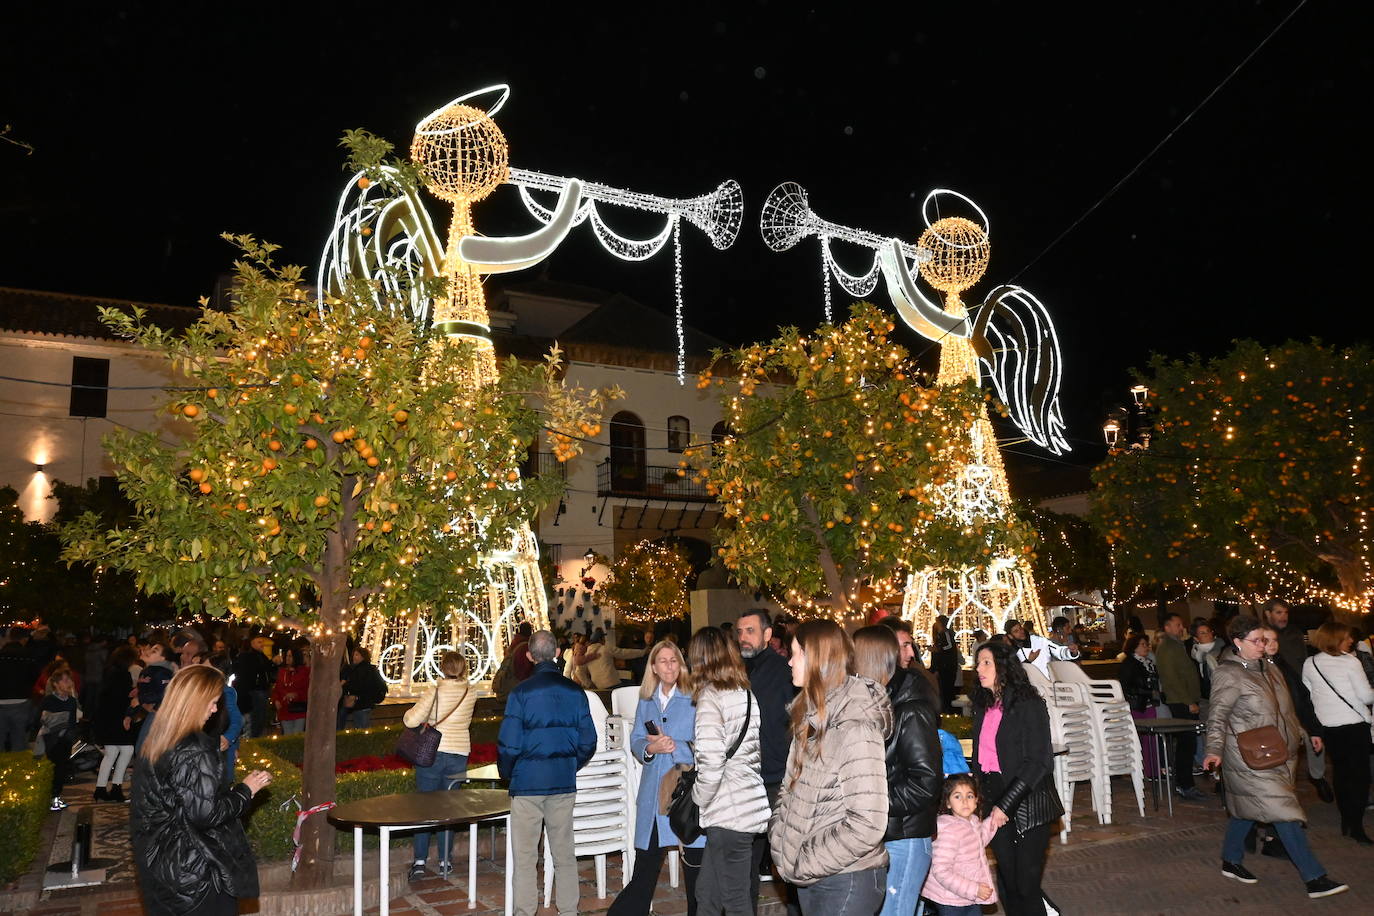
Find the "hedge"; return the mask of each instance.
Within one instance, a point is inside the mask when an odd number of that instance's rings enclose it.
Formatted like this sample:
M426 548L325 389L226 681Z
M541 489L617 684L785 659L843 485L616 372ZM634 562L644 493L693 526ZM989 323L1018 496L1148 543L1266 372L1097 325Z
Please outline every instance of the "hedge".
M51 763L45 758L35 758L29 750L0 754L0 885L7 884L26 872L39 850L42 828L49 810L52 773Z
M254 769L265 769L273 774L273 782L257 799L248 820L248 836L259 861L288 858L294 850L293 834L298 808L291 801L293 795L299 802L303 790L301 767L307 734L250 739L242 743L237 761L239 779ZM340 774L336 775L336 800L341 803L389 794L414 791L415 781L413 770L403 769ZM353 729L337 733L336 760L342 761L364 756L384 756L392 753L403 726L389 725L366 729ZM474 743L495 743L500 717L473 720L470 737ZM338 831L338 849L352 850L352 831ZM369 836L367 842L375 846L377 839Z

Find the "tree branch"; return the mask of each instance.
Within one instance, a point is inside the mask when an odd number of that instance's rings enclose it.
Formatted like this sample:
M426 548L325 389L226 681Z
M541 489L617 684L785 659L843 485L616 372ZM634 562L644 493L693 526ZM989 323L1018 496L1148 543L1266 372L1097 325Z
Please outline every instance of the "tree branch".
M809 521L811 529L819 548L818 559L834 604L840 610L848 610L848 599L833 552L824 536L824 529L817 512L810 498L803 496L799 502Z

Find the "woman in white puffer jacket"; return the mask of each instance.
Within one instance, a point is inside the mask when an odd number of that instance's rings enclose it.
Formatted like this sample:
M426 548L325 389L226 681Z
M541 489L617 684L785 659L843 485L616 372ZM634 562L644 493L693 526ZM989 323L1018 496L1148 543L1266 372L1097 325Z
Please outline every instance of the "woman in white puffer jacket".
M771 811L760 772L760 715L737 644L718 628L704 627L689 642L688 658L695 681L696 727L694 747L697 774L693 793L707 841L696 886L698 916L752 916L751 886L752 847L755 835L766 831Z

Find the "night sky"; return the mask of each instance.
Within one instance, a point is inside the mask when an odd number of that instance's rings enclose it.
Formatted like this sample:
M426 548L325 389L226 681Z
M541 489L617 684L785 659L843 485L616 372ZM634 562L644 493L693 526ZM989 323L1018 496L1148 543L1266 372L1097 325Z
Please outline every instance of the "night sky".
M337 141L344 128L366 127L407 149L415 122L453 97L496 81L510 83L513 97L497 118L510 143L512 164L670 196L697 196L731 176L743 185L748 209L739 242L723 254L684 224L687 322L733 343L764 338L779 324L815 325L823 312L816 241L777 255L764 248L757 229L760 203L780 180L801 182L818 213L831 220L914 241L920 233L919 201L940 185L970 194L991 216L992 266L967 301L1014 277L1051 308L1066 352L1064 404L1080 459L1098 456L1103 408L1126 397L1127 372L1154 352L1219 354L1233 337L1369 337L1368 298L1352 272L1366 261L1371 60L1369 3L1310 2L1120 190L1028 269L1027 265L1148 153L1292 11L1298 1L1266 2L1059 4L906 4L899 15L861 4L701 3L677 19L642 4L619 16L518 18L531 4L489 4L486 18L467 3L265 4L104 4L79 14L63 3L4 15L0 121L35 152L1 142L0 285L191 305L233 258L219 231L251 232L284 245L285 259L314 266L344 178ZM621 291L665 312L672 307L672 254L628 266L602 251L583 226L546 265L549 278ZM522 234L535 225L507 188L474 211L486 234ZM836 245L837 256L853 270L867 264L867 254ZM630 233L653 225L631 213L615 224Z

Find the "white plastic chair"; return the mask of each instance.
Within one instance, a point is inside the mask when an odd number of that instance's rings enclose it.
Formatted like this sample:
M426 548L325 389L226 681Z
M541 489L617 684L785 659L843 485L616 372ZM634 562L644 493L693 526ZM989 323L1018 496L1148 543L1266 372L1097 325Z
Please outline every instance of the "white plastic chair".
M634 795L630 789L628 769L630 765L625 749L599 751L577 775L577 787L573 816L575 856L595 856L598 898L607 898L607 859L610 854L620 853L622 857L622 887L628 883L634 860ZM546 831L544 839L544 906L550 906L553 889L553 864Z

